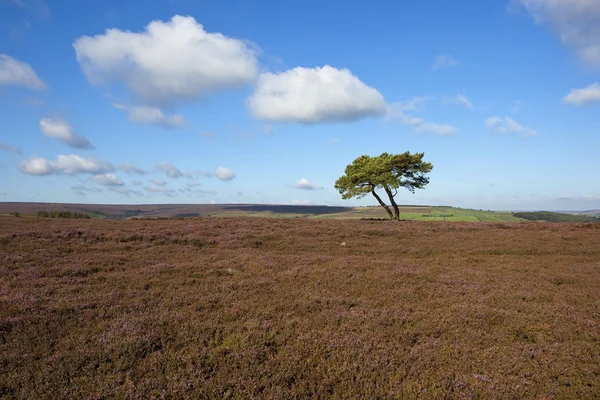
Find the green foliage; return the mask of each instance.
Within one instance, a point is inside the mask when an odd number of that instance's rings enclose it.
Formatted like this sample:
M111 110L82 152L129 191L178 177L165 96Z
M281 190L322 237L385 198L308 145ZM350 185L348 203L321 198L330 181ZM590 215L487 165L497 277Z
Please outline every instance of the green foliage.
M559 222L600 222L600 219L591 216L571 214L558 213L545 211L541 211L537 212L517 212L513 213L514 216L520 218L528 220L538 221Z
M20 217L21 214L19 212L15 212L12 214L16 217Z
M432 170L433 164L423 161L424 153L414 153L407 152L400 154L390 154L385 152L378 156L372 156L363 155L357 158L345 168L345 175L341 176L335 183L335 187L344 199L361 198L370 193L377 199L381 206L385 208L391 218L399 219L399 210L393 198L399 188L404 188L414 193L416 189L421 189L430 182L426 175ZM376 193L376 189L384 189L395 211L394 217L389 209Z
M43 211L38 211L37 216L47 218L60 218L83 219L90 219L90 216L84 213L77 212L63 211L55 211L51 212Z

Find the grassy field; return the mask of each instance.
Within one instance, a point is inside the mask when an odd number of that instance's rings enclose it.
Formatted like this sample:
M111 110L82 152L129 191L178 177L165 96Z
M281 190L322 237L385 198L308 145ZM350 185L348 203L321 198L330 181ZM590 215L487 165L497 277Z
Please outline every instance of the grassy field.
M580 399L600 398L600 224L399 222L319 219L203 218L172 220L67 220L1 217L0 226L0 397L23 399L86 398L425 398L473 399L480 398Z

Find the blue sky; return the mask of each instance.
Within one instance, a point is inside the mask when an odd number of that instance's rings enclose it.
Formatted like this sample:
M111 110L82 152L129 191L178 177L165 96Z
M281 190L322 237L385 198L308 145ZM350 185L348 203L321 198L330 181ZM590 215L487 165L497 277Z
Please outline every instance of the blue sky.
M600 137L600 4L597 0L385 1L84 1L0 0L0 201L32 201L98 203L250 203L364 205L377 204L373 198L343 201L333 185L348 163L362 154L425 152L425 160L434 164L429 186L413 195L407 191L396 196L400 204L450 205L480 209L530 209L583 210L600 208Z

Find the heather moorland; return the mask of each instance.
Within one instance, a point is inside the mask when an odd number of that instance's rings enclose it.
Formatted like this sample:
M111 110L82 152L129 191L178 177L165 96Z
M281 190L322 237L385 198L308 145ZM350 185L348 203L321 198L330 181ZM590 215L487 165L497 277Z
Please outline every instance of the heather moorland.
M0 398L535 398L575 399L600 397L600 223L537 223L390 222L351 220L239 218L193 218L173 220L82 220L0 217Z

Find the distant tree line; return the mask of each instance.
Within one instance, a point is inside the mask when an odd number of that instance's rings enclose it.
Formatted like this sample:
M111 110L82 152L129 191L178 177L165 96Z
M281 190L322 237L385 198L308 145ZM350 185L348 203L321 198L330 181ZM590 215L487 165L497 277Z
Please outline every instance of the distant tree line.
M83 219L90 219L91 217L84 213L79 212L63 211L54 211L50 212L46 211L38 211L37 216L47 218L60 218Z
M537 212L516 212L511 214L516 217L528 220L537 221L560 222L600 222L600 219L590 216L585 215L569 214L559 213L544 211Z

